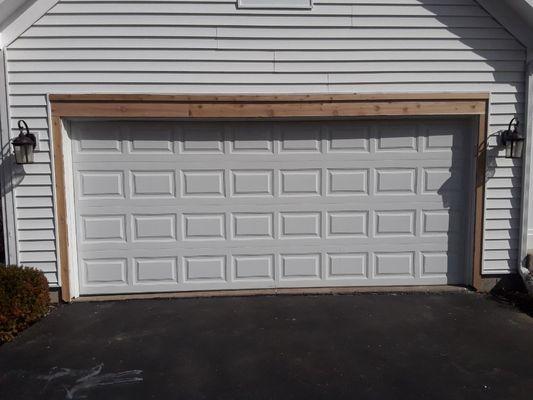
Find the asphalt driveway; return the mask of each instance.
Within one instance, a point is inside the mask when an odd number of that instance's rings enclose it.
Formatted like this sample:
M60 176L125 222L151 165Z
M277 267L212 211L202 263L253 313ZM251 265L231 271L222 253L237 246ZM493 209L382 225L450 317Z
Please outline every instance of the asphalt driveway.
M336 296L304 296L155 300L75 304L59 307L51 315L22 334L12 343L0 347L0 399L97 399L102 400L169 399L254 399L387 399L514 399L531 399L533 392L533 319L513 308L481 295L470 293L420 294L367 294Z

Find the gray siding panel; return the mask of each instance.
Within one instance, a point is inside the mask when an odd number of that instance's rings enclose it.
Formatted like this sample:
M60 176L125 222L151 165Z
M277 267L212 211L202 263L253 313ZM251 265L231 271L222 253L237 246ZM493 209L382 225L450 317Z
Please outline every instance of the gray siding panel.
M15 189L21 262L42 268L52 284L58 284L54 227L48 113L46 95L50 93L261 93L482 91L491 93L490 135L503 128L514 115L522 119L524 107L524 89L525 49L473 0L315 0L313 10L275 9L236 9L236 0L144 1L116 0L112 1L62 0L11 45L7 52L13 136L17 133L16 121L23 117L39 135L39 151L34 165L25 166ZM507 273L515 268L518 247L521 161L504 159L493 135L488 142L486 222L484 271L488 273Z

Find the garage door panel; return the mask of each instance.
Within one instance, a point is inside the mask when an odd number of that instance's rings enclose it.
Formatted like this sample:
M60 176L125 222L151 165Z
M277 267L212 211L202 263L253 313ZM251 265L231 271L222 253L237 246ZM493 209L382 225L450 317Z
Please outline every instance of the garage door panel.
M373 126L355 125L351 122L275 123L232 122L232 126L215 123L199 123L189 124L157 121L143 122L137 121L135 126L122 121L104 122L77 122L73 124L76 143L74 150L77 161L97 159L113 161L118 152L124 160L153 161L152 155L158 155L160 161L175 161L174 156L180 154L184 161L214 157L223 160L233 159L290 160L295 153L310 160L346 159L355 154L361 159L422 159L427 151L433 157L464 157L463 153L454 151L465 147L465 124L440 120L436 123L427 121L422 125L411 122L389 123L372 122Z
M465 226L463 213L437 206L431 207L424 203L410 209L398 209L397 204L391 203L386 206L372 205L372 210L365 206L347 208L345 204L327 204L318 209L310 205L272 205L269 212L258 206L241 207L228 212L226 206L204 206L201 213L195 208L183 208L180 213L173 207L160 207L156 213L152 208L140 209L138 213L124 214L122 209L113 210L101 208L80 215L78 240L80 248L95 250L109 246L114 248L127 247L134 242L136 247L145 246L153 242L158 246L188 246L188 242L193 242L196 247L201 242L208 242L214 246L235 246L242 242L253 242L257 246L270 246L285 242L300 242L305 239L314 241L351 241L360 244L377 238L381 242L410 240L415 242L432 241L436 238L451 240L456 237L461 238Z
M319 286L325 283L332 286L409 284L412 279L424 279L424 284L460 283L464 276L461 260L464 256L435 248L432 244L423 244L420 251L406 251L405 246L395 245L372 251L370 247L326 246L316 253L316 247L301 246L274 250L270 248L260 249L255 248L217 249L207 248L186 249L177 254L171 249L163 249L150 258L142 250L118 252L114 250L93 253L90 258L81 259L82 281L87 288L87 293L95 293L99 290L111 293L123 291L125 286L132 286L132 292L154 291L197 290L268 287L292 287Z
M464 280L468 200L463 187L469 183L467 154L469 143L465 120L393 120L382 121L243 122L117 121L81 121L73 124L73 160L80 287L82 294L282 287L433 284L457 283Z
M426 166L415 168L381 165L378 169L346 164L325 167L308 165L304 168L293 165L280 168L263 168L259 165L252 169L233 168L201 169L170 169L170 165L152 166L148 168L138 165L134 168L120 170L111 165L88 169L83 165L79 165L75 178L80 200L101 199L105 200L142 199L148 197L168 198L209 197L269 197L359 196L367 196L371 194L382 196L434 194L440 197L454 193L460 195L464 184L464 178L456 177L461 169L455 168Z

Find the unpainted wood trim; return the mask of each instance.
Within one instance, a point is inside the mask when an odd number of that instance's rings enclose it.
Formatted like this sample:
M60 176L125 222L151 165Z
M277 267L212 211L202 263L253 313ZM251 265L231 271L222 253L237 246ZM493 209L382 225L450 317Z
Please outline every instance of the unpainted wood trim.
M61 279L61 296L62 300L67 302L71 300L70 287L69 259L68 254L68 235L67 212L66 200L65 179L64 160L62 144L62 122L60 116L52 116L52 128L54 157L55 189L57 212L57 218L58 222L57 227L58 230L57 235L59 266L59 270Z
M68 233L61 123L61 118L178 118L191 119L216 118L313 118L431 116L477 116L478 124L475 157L476 174L472 286L477 289L482 287L482 267L486 148L488 108L490 95L486 93L419 93L413 94L350 94L328 95L190 95L116 95L112 94L50 95L52 116L55 180L57 201L59 256L62 287L62 300L71 301L68 256Z
M107 102L103 101L91 102L51 102L51 108L54 115L74 118L98 116L112 118L146 117L161 118L304 118L406 116L459 115L478 115L483 112L485 101L475 100L435 101L424 101L354 102L240 102L196 102L192 103L170 102Z
M475 151L476 178L475 179L475 205L474 228L473 261L472 286L477 290L482 290L483 252L484 228L485 208L486 172L486 159L488 128L488 104L487 102L485 113L478 116L478 124L477 141Z
M187 103L210 102L265 102L269 103L276 102L342 102L399 101L404 100L419 101L423 100L438 101L465 100L489 100L490 93L466 92L462 93L393 93L363 94L356 93L350 94L303 94L273 95L269 94L261 95L193 95L189 94L181 95L135 94L49 94L50 102L167 102L174 103L178 102Z

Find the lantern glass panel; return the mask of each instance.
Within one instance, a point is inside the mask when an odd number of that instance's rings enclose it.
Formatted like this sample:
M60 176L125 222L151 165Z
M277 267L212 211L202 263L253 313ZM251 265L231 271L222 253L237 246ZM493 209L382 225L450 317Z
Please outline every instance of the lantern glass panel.
M33 145L31 144L24 144L20 145L14 146L15 158L16 163L19 164L25 164L32 163L34 162L34 158Z
M512 158L513 148L513 144L515 143L511 140L507 140L505 144L505 157L508 158Z
M521 158L522 156L524 141L522 138L518 138L520 139L516 139L513 143L512 158Z

